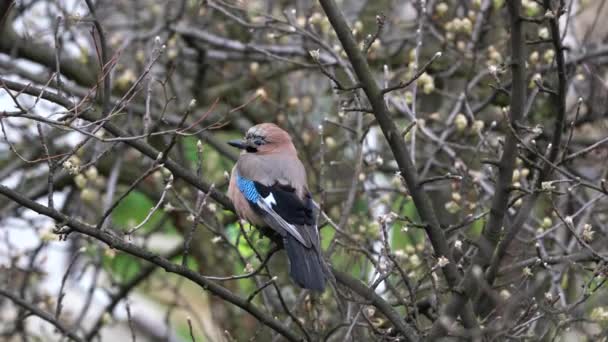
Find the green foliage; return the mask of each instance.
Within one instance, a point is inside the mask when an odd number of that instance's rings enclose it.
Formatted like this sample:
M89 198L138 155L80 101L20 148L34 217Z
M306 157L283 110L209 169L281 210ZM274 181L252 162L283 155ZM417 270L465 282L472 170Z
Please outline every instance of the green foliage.
M341 253L334 253L331 262L332 267L338 269L347 271L351 275L356 278L359 278L363 275L367 275L371 267L370 262L359 253L352 252L348 251L345 251Z
M242 234L241 230L238 223L229 224L226 228L226 233L231 243L236 244L240 254L255 268L260 264L254 251ZM259 232L252 226L246 223L243 228L249 240L253 243L255 248L263 257L270 247L270 241L266 238L258 236ZM242 279L238 281L238 286L243 293L249 293L255 289L255 282L251 279ZM246 273L245 266L240 261L232 262L232 270L233 274L241 274Z
M119 204L112 214L112 220L118 227L122 227L127 230L143 221L155 203L144 194L138 191L133 191ZM114 256L104 256L104 267L115 276L122 280L128 281L140 271L141 265L136 258L126 254L120 253ZM151 217L138 231L140 233L146 233L157 227L161 222L163 214L162 211L157 211ZM171 222L167 221L162 224L161 231L172 234L176 234L175 228Z
M358 198L357 200L356 198L353 208L353 212L358 214L365 215L368 213L369 209L369 202L364 198Z
M320 228L320 234L322 249L325 250L329 247L334 238L336 232L335 231L330 225L326 225Z
M186 320L183 324L180 320L176 325L175 331L178 336L184 341L191 341L192 337L190 333L190 329ZM207 341L207 340L204 335L205 334L196 334L196 332L193 332L195 338L197 342L199 341L203 342Z
M114 256L104 256L103 263L105 269L111 272L114 277L121 281L125 282L129 281L135 277L139 273L141 268L141 264L138 259L130 255L122 253L119 253Z
M119 204L112 214L113 221L120 227L128 229L142 222L154 206L156 204L144 194L138 191L133 191ZM163 215L163 211L155 211L151 217L138 231L139 233L150 232L161 220ZM163 232L175 232L175 228L169 221L163 224Z
M470 226L466 232L469 237L470 238L474 239L478 238L481 234L485 225L486 221L485 219L481 219L474 221Z
M186 263L186 267L192 270L198 270L199 268L199 264L196 259L191 256L187 258ZM170 259L173 263L181 264L183 259L183 254L180 254Z
M391 245L394 250L405 249L409 246L416 248L416 243L424 240L424 231L417 229L408 229L407 232L402 231L403 223L393 224L391 231ZM398 215L406 217L415 222L418 222L418 216L414 202L403 197L393 203L392 210L398 214Z
M216 150L203 144L202 162L204 178L210 182L219 183L223 181L224 171L230 171L234 163L234 162L222 155ZM197 143L198 141L196 137L190 136L182 139L182 143L184 147L184 152L187 159L191 164L192 169L195 170L198 163L198 150ZM240 137L238 133L228 134L218 132L215 136L219 139L217 140L226 141Z

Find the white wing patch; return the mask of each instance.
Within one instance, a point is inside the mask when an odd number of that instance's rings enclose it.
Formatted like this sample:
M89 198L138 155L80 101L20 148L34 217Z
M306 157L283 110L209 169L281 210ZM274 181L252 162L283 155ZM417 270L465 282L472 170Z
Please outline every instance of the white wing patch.
M267 197L263 198L265 203L270 206L276 205L276 201L272 193L269 193L269 195Z
M271 192L266 198L263 198L257 202L258 206L269 215L268 218L272 221L279 227L286 231L294 237L301 243L308 248L311 248L311 243L304 238L295 226L287 222L279 215L274 211L270 203L276 203L274 197ZM269 225L275 229L278 229L271 224Z

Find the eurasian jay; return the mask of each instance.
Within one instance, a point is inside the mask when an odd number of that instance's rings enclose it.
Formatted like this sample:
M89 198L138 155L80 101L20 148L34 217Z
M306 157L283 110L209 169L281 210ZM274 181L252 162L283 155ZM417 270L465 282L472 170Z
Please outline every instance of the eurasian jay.
M288 133L272 123L263 123L250 128L243 140L232 140L229 144L242 150L238 160L232 171L228 191L228 195L233 202L238 215L268 234L280 238L287 253L290 267L290 276L301 287L317 291L324 291L326 276L326 267L321 255L319 234L315 218L314 203L308 190L305 170Z

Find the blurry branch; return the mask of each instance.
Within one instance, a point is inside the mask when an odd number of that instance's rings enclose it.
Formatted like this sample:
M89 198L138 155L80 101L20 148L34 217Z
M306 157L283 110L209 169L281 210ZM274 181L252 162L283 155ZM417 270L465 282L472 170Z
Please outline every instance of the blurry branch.
M515 271L517 271L525 267L529 267L543 263L550 265L575 263L595 261L599 261L602 260L595 257L590 251L587 250L567 255L544 256L542 260L537 256L527 259L521 261L516 263L507 265L499 271L506 274Z
M97 75L102 78L103 83L102 102L102 116L109 115L111 92L111 81L109 69L111 67L109 63L107 42L103 28L96 15L94 6L90 0L85 0L87 6L93 18L93 22L99 37L100 61L100 68L101 72Z
M284 311L298 327L304 335L302 340L311 341L310 335L301 321L292 312L286 303L279 287L276 282L277 276L272 276L264 285L257 282L257 289L250 294L247 299L248 302L252 300L256 295L258 293L268 286L272 285L275 290L276 295ZM256 249L254 244L245 231L242 224L238 224L243 237L256 256L258 260L262 263L264 268L270 276L271 272L260 252Z
M194 336L192 324L191 319L190 317L187 317L187 321L189 329L189 331L191 339L192 342L196 342L195 336Z
M341 81L331 72L330 72L320 60L320 54L319 50L309 51L310 56L317 65L320 71L334 83L334 89L341 91L348 91L355 90L361 88L360 84L356 84L352 86L347 86L343 85Z
M10 292L1 288L0 289L0 295L7 298L17 305L28 311L33 315L51 324L64 335L70 338L71 340L79 342L84 340L72 332L60 322L50 314L38 308L29 302ZM25 319L23 316L18 319Z
M381 91L383 95L396 90L406 88L414 82L424 74L432 63L438 58L442 56L442 52L438 52L433 55L433 57L426 62L409 81L401 82L399 84L382 89Z
M13 1L5 0L0 0L0 52L41 64L51 70L56 69L56 57L53 48L44 43L36 43L31 39L21 38L13 29L10 22L10 8ZM101 49L101 73L92 72L98 68L90 64L85 65L72 58L61 56L59 63L62 74L84 87L94 86L98 81L98 77L103 78L103 87L102 114L106 115L111 104L120 100L111 100L110 75L107 69L111 66L107 50L107 45L103 31L97 19L93 20L100 35ZM218 151L233 161L236 157L233 151L228 149L209 132L200 132L201 136ZM16 72L22 76L42 84L48 83L45 78L21 69L15 65L3 65L10 70ZM142 114L146 111L141 105L129 103L126 108L133 109L138 114ZM91 90L69 89L83 98L89 96ZM166 118L174 124L177 119L174 115ZM90 7L93 17L95 12ZM63 88L68 85L62 84Z
M52 70L56 67L56 59L55 50L46 44L37 43L30 39L20 37L14 30L11 24L10 6L11 0L0 0L0 52L19 58L26 59L43 65ZM92 70L96 69L91 65L84 65L77 60L69 57L62 56L60 59L61 70L64 75L82 85L91 86L96 83L97 76Z
M365 44L363 48L363 52L367 55L368 52L374 42L379 38L385 25L386 17L382 14L376 16L376 32L372 35L367 37L366 40Z
M164 166L172 172L175 176L184 180L204 192L211 192L211 197L223 206L228 210L233 211L233 205L226 195L218 191L205 182L181 165L171 159L167 158ZM63 96L48 92L34 86L28 85L2 78L0 78L0 82L8 88L16 91L34 96L39 96L44 99L55 103L62 106L71 111L78 107L70 100ZM115 124L102 118L98 117L97 113L91 110L86 110L77 114L79 118L92 122L103 121L102 127L116 137L121 137L125 138L130 136L127 132ZM134 148L151 159L156 160L160 152L156 149L142 140L126 139L124 143Z
M565 62L566 67L572 67L580 65L591 60L597 65L603 65L608 63L604 58L608 55L608 45L597 45L599 46L591 47L580 54L570 54L570 57ZM496 98L499 93L504 89L510 89L512 86L512 80L508 80L501 83L501 89L494 89L491 94L487 96L471 109L474 113L478 113L491 104ZM490 73L486 70L481 72L476 78L477 82L472 82L466 87L469 91L484 78L480 76L486 76ZM539 72L544 73L550 71L556 70L555 62L550 64L542 65L538 70Z
M66 294L64 291L66 283L72 269L76 263L81 254L80 250L72 255L71 260L63 276L57 297L56 307L55 312L55 318L59 320L63 307L62 302ZM53 209L52 207L49 208Z
M480 6L479 14L478 14L474 23L474 26L468 48L470 51L474 51L477 47L484 30L484 27L487 22L492 14L492 0L483 0Z
M280 322L262 311L246 299L238 296L229 290L206 278L198 273L135 245L127 242L107 230L101 230L35 202L26 198L7 187L0 185L0 193L23 206L45 216L54 219L58 225L68 227L59 229L58 233L67 233L74 231L89 236L106 244L111 248L122 251L156 265L168 272L177 274L190 280L209 292L246 311L263 323L285 337L288 341L300 341L301 339Z
M207 1L206 4L211 8L218 11L227 18L232 20L239 25L251 29L261 29L266 28L266 24L259 24L250 22L245 19L238 16L238 15L234 14L226 8L224 6L235 9L234 8L238 6L225 4L220 5L215 3L215 1Z
M608 143L608 137L605 137L600 140L597 141L582 149L565 156L561 159L559 164L561 164L581 156L603 145L604 144ZM574 120L573 123L574 125Z
M131 280L121 285L116 293L110 296L110 301L101 312L100 316L95 322L92 329L87 334L85 338L87 341L91 341L96 336L103 325L104 319L104 315L108 313L111 314L120 301L126 298L131 291L144 281L150 277L159 266L155 264L148 264L141 269L138 274L134 276ZM177 256L181 253L181 246L178 246L164 257L169 260Z
M242 52L258 52L262 50L268 51L269 53L286 56L296 56L305 57L306 53L300 45L284 46L280 45L250 44L246 44L239 41L216 35L206 31L180 24L172 27L174 31L184 36L196 39L211 46Z
M558 90L552 97L557 116L555 120L552 141L549 147L548 157L546 159L539 155L540 159L545 161L545 165L535 179L533 188L534 192L528 196L514 220L507 230L506 236L500 239L505 214L508 207L513 172L517 155L517 144L521 141L517 135L518 120L522 118L525 105L525 96L526 86L523 29L523 22L519 16L521 3L517 1L509 2L509 9L511 24L511 42L512 60L511 64L513 79L510 110L511 116L507 121L511 128L505 142L503 154L498 166L499 172L495 195L492 202L489 219L479 244L480 248L473 264L468 271L464 286L477 291L477 281L471 276L474 267L487 265L486 276L487 284L492 285L496 277L498 269L508 247L528 218L540 193L540 185L550 175L559 152L565 119L566 80L565 75L565 61L561 44L557 19L553 18L550 22L552 38L556 52L558 79ZM478 299L479 309L481 314L488 312L491 308L483 295ZM455 311L463 303L455 300L450 303L448 307Z
M0 0L0 33L2 33L4 24L8 21L9 17L10 10L15 4L16 3L12 0Z
M420 338L414 328L407 324L405 322L393 308L383 298L379 296L371 289L356 279L345 273L335 269L331 270L338 282L347 287L365 299L370 301L372 305L378 308L395 327L403 335L410 341L419 341Z
M203 130L196 135L206 142L222 155L233 161L237 160L238 154L223 141L216 137L210 132ZM39 84L46 84L48 81L44 75L33 73L14 63L7 62L0 60L0 67L27 79ZM223 84L209 89L209 93L208 98L219 98L229 94L230 91L234 91L235 87L239 87L242 85L240 84ZM62 84L63 89L67 89L67 93L73 94L82 98L86 98L90 96L90 90L81 87L76 85L66 84ZM125 103L125 109L129 110L138 115L143 116L145 112L145 106L141 104L132 102ZM171 124L176 125L179 121L179 117L175 114L170 114L165 116L165 120ZM120 98L111 97L111 105L116 106L120 102ZM50 81L49 86L53 87L57 86L56 81ZM279 75L274 73L267 77L274 77ZM262 76L261 82L267 79L265 76ZM199 126L206 122L202 121ZM248 85L251 83L245 83Z
M172 29L179 34L191 39L195 39L200 42L208 45L217 48L244 53L260 55L266 56L286 62L302 66L310 67L314 66L292 60L286 59L284 57L299 57L306 58L309 54L301 45L274 45L250 43L243 43L239 41L219 36L212 33L188 26L180 24L172 26ZM320 58L323 63L332 64L336 62L334 58L327 54L323 53Z
M206 276L207 279L219 281L223 281L236 280L241 279L250 278L256 275L261 271L266 268L266 266L274 254L282 248L278 245L274 245L271 250L268 251L266 255L261 261L260 265L250 272L243 274L239 275L223 276Z
M431 177L425 179L419 182L422 185L435 182L447 180L455 180L460 181L462 180L462 176L458 175L453 175L449 173L444 175Z
M42 182L35 181L28 184L23 191L26 197L32 199L38 199L45 195L48 195L48 185ZM72 182L73 177L66 172L61 172L58 176L54 178L53 183L53 187L55 191L59 191L64 188ZM0 201L0 217L4 218L14 209L18 208L18 204L13 201L7 200L6 201L3 197Z
M538 159L540 164L545 163L545 167L541 169L539 165L533 165L534 169L540 169L540 173L535 179L534 185L538 190L542 185L542 181L548 177L548 172L555 171L561 174L573 182L577 183L581 186L606 194L608 193L601 185L596 185L589 181L586 181L582 179L566 169L558 166L555 162L551 160L537 149L536 146L532 146L516 133L513 128L509 125L511 132L516 138L518 140L519 146L526 150ZM540 193L534 192L532 197L536 196ZM519 156L523 159L529 159L521 155ZM512 186L510 190L513 190ZM525 220L525 217L521 218Z
M549 148L548 157L544 159L542 155L537 156L545 162L543 167L536 179L534 183L534 188L539 189L544 181L550 176L555 167L554 163L558 158L566 117L566 93L567 89L566 68L566 62L564 56L564 49L562 45L559 30L559 15L549 19L551 38L556 55L556 65L558 77L557 93L552 95L553 107L556 114L551 142L548 147ZM490 267L486 273L486 279L489 284L492 284L496 276L500 262L506 253L508 247L515 237L529 216L540 193L537 191L528 197L507 232L507 234L500 242L492 258ZM544 0L545 11L552 11L550 1ZM519 84L525 88L525 77Z
M125 198L137 187L137 185L154 172L160 168L156 161L155 161L153 166L141 174L136 180L131 183L125 191L109 206L101 216L96 226L99 230L103 226L106 219L110 216L113 211L121 202ZM164 196L165 192L164 190L160 198ZM157 200L157 202L161 203L161 200Z
M47 159L48 173L47 177L48 191L48 197L47 201L49 207L54 208L53 197L53 180L56 166L53 162L51 158L51 154L49 153L49 149L47 139L44 134L44 133L41 125L39 121L36 126L40 140L42 146L45 154L45 158Z
M461 281L461 277L455 263L443 231L430 200L424 189L420 186L416 169L410 157L410 153L394 123L385 102L383 93L376 82L369 65L359 48L344 17L333 0L319 0L348 57L366 95L374 111L375 117L383 133L389 144L419 214L426 227L426 232L433 247L435 256L448 258L449 263L442 268L445 277L450 288L455 296L461 297L464 304L468 301L462 289L457 288ZM459 308L465 327L476 330L478 326L477 320L472 311L470 303ZM453 315L454 320L457 315Z
M472 264L467 270L462 287L468 289L471 299L477 299L479 291L482 285L480 279L474 275L488 264L499 240L501 231L508 206L511 191L512 177L518 152L517 145L518 141L515 132L508 132L505 141L501 158L497 165L498 171L494 195L492 199L488 221L478 242L478 249ZM517 129L519 121L523 116L526 100L526 89L523 24L520 18L521 0L508 1L511 36L511 68L513 80L511 90L510 117L508 124L513 126L513 130ZM454 316L466 302L462 297L454 296L445 308L446 315ZM437 338L445 334L445 328L439 319L432 327L431 338Z
M517 140L514 134L506 134L503 152L498 165L498 172L495 189L495 194L492 200L489 218L483 233L483 239L490 243L486 248L482 247L479 251L486 263L498 242L506 211L509 198L513 172L517 156ZM523 32L523 23L520 18L521 1L509 1L509 9L511 33L511 70L513 79L511 88L510 111L510 123L517 131L519 123L523 116L526 100L526 67Z
M217 85L205 89L204 94L206 98L211 99L221 98L234 95L235 89L253 89L256 87L263 86L276 79L282 77L295 71L301 70L303 68L299 66L290 65L285 67L273 67L266 72L261 72L253 77L248 74L232 82L223 82Z
M596 259L605 263L608 262L608 258L594 250L594 248L588 243L585 240L576 230L576 228L573 223L571 217L564 217L560 212L556 205L554 200L552 198L551 202L553 211L566 228L568 229L574 238L580 246L584 248L593 255Z
M356 145L354 170L345 202L341 209L342 213L338 223L338 230L344 230L347 223L356 200L359 180L359 176L362 170L363 164L363 144L361 143L356 144ZM362 141L363 137L363 116L361 113L357 113L357 124L355 137L356 141Z

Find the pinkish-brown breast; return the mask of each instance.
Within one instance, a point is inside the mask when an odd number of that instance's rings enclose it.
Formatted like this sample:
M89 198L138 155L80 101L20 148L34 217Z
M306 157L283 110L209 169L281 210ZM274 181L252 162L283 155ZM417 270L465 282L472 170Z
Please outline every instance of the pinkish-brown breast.
M266 226L266 225L262 218L252 210L249 203L239 190L236 181L236 164L232 170L228 190L228 196L232 201L235 207L238 216L241 218L246 220L257 227L262 227Z

